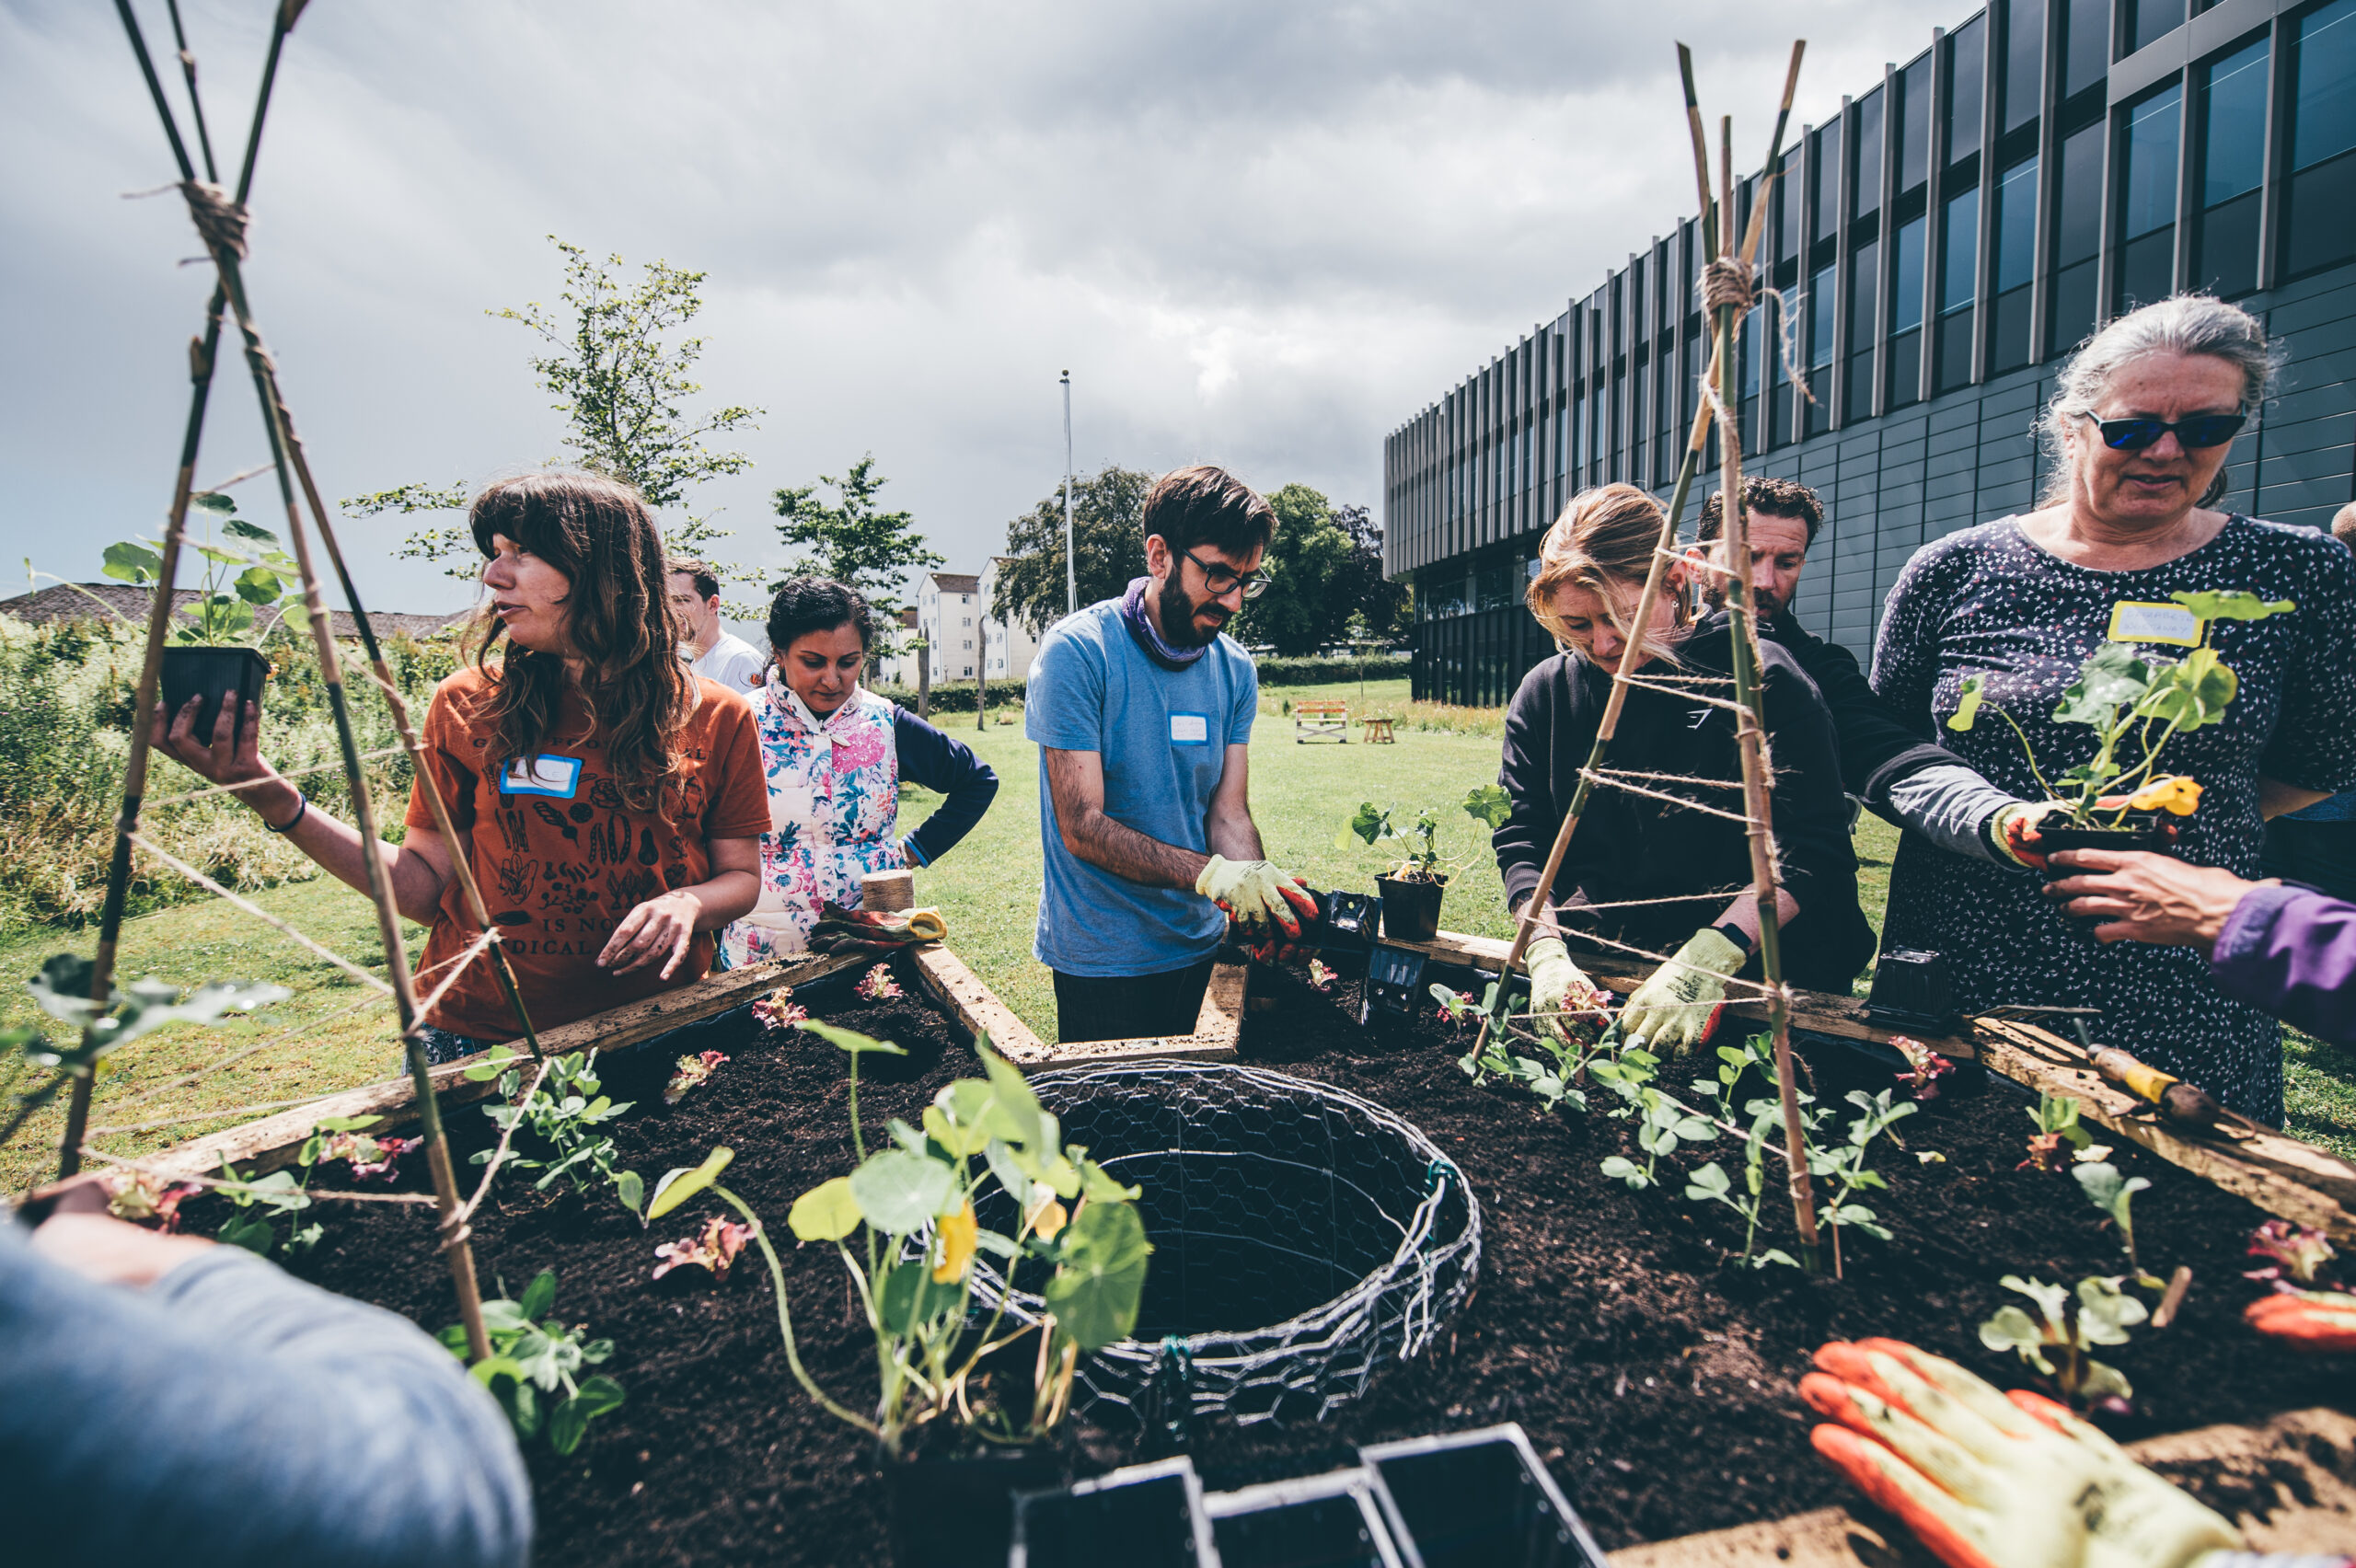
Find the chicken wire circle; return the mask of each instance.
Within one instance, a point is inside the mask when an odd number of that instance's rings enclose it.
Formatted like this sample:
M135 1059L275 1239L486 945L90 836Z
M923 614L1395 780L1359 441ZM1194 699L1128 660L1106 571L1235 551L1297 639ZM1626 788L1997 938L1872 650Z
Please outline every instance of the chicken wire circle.
M1074 1381L1073 1407L1103 1425L1182 1427L1193 1418L1220 1414L1241 1424L1320 1418L1362 1393L1380 1366L1417 1354L1470 1295L1480 1262L1480 1209L1460 1168L1415 1127L1372 1101L1327 1085L1246 1066L1181 1062L1042 1072L1029 1082L1064 1132L1119 1181L1142 1187L1138 1206L1153 1248L1135 1335L1081 1361ZM1009 1316L1035 1323L1045 1310L1040 1296L1020 1288L1005 1300ZM993 1190L981 1223L1012 1232L1011 1199ZM976 1268L976 1293L994 1309L1004 1287L996 1272Z

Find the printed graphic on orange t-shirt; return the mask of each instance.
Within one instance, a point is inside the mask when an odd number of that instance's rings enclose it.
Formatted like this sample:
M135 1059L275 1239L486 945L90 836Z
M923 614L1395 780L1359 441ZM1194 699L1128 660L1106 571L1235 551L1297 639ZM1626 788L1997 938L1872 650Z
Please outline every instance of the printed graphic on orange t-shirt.
M494 921L536 1028L550 1028L702 977L710 968L714 934L699 932L681 968L665 983L658 963L618 977L595 964L613 931L635 906L671 889L700 883L710 876L707 839L758 836L769 825L766 790L751 710L710 681L699 680L702 699L676 743L687 766L647 812L633 811L616 784L580 697L571 697L551 738L530 758L492 757L488 726L475 721L493 685L485 673L469 667L447 678L437 689L422 728L427 759ZM428 1021L468 1038L509 1041L521 1033L492 971L479 959L435 1007ZM421 971L454 958L480 934L460 899L446 898L429 936ZM405 820L412 830L435 825L421 785L414 788ZM423 973L421 992L438 986L442 974Z

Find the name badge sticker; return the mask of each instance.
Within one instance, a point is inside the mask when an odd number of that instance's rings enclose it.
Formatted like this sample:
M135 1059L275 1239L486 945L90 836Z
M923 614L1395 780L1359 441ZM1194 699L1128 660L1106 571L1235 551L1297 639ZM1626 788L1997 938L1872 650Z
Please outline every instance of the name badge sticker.
M2115 603L2108 635L2108 640L2121 642L2153 642L2186 646L2197 646L2201 635L2201 620L2190 608L2181 604L2121 601Z
M582 759L544 754L527 761L520 757L511 760L500 779L500 793L507 795L531 795L570 800L576 795L583 766Z
M1209 727L1207 714L1173 711L1170 716L1170 739L1172 745L1205 745L1208 744Z

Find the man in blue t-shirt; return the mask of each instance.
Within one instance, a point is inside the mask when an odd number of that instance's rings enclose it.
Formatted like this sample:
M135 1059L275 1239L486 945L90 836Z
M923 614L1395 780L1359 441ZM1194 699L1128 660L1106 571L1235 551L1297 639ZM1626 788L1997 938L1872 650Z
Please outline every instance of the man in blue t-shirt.
M1162 477L1147 498L1142 517L1148 571L1121 596L1082 609L1050 628L1028 674L1025 733L1041 746L1040 805L1045 867L1034 952L1054 972L1060 1040L1068 1042L1191 1034L1218 949L1230 919L1256 942L1294 935L1318 907L1300 882L1266 862L1248 803L1248 744L1258 693L1252 659L1222 628L1265 583L1258 571L1276 526L1267 502L1219 467L1190 467Z

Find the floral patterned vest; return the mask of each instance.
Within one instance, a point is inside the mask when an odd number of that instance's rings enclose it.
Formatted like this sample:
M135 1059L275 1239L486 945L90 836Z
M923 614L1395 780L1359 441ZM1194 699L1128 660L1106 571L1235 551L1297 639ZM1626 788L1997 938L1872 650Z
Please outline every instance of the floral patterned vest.
M759 899L752 913L726 928L720 936L721 963L729 968L806 951L808 935L826 901L857 908L864 873L906 866L896 835L898 775L893 705L861 687L823 721L771 671L767 685L752 693L769 802L770 830L760 837Z

